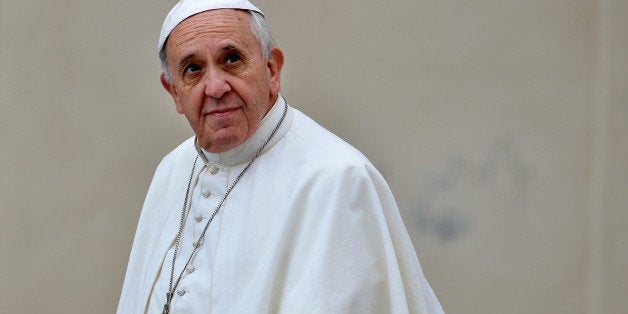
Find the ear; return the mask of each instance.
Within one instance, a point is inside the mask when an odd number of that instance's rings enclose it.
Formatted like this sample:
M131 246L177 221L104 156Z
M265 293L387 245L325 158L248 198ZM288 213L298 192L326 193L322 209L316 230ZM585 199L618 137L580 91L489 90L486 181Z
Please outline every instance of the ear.
M179 100L178 94L175 88L174 84L167 81L164 72L162 72L160 76L161 83L165 90L172 96L175 103L176 109L179 114L183 114L183 109L181 104Z
M276 47L271 50L268 60L267 66L269 70L270 78L270 92L271 98L277 96L280 90L280 84L281 72L284 62L284 55L281 49Z

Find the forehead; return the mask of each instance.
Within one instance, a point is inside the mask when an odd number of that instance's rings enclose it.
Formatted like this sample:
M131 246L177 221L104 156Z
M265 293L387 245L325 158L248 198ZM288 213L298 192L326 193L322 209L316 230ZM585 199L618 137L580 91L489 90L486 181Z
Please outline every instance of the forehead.
M251 30L250 23L250 15L247 11L230 9L220 9L216 10L211 10L199 13L188 18L183 21L173 29L169 36L166 49L169 53L178 51L187 47L202 45L220 45L224 43L238 44L246 46L251 50L256 44L256 40Z

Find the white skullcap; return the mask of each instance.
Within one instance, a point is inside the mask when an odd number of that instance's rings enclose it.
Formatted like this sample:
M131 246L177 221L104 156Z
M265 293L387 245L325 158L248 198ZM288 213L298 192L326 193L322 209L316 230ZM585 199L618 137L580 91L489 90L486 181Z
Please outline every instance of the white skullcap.
M247 0L181 0L175 5L166 17L163 23L158 45L158 52L160 52L168 36L177 25L187 18L191 16L205 11L217 9L238 9L254 11L258 12L263 15L262 11Z

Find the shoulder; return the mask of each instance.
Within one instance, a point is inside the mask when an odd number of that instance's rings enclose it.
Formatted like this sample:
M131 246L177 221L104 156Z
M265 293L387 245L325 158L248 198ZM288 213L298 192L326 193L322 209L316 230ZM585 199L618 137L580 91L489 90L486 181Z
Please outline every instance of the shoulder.
M194 137L191 137L183 142L163 157L156 169L149 190L149 196L153 195L152 191L158 191L157 194L164 193L173 180L178 180L177 175L182 171L189 171L189 167L193 163L195 156L194 141Z
M346 167L371 165L367 157L358 150L338 136L331 132L303 113L293 108L294 112L294 120L291 128L286 137L286 141L289 145L292 153L301 156L311 166L316 165L335 168L340 167Z
M194 154L194 141L195 137L192 136L180 144L161 159L160 165L164 164L168 164L174 162L183 156L188 155L191 153Z
M186 161L192 156L192 159L195 153L194 144L194 137L190 137L168 153L168 154L163 157L158 166L156 171L158 172L173 168L179 163Z
M359 184L370 185L386 185L385 181L378 171L365 155L348 143L296 109L293 109L293 122L290 129L278 146L273 149L272 156L273 168L287 177L286 182L299 182L306 183L309 188L338 189L338 184L347 187L355 187Z

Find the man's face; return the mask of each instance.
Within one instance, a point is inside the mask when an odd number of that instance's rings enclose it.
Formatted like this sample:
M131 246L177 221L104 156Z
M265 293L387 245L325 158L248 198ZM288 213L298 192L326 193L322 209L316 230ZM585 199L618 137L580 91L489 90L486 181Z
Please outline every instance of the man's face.
M249 12L227 9L204 11L188 18L175 27L168 37L166 51L169 68L172 73L173 83L166 82L162 72L162 84L174 99L178 113L185 115L197 137L200 146L213 153L225 152L241 144L253 135L259 126L261 120L270 109L276 100L280 85L280 73L283 62L283 53L277 48L273 49L267 61L263 56L260 44L251 31Z

